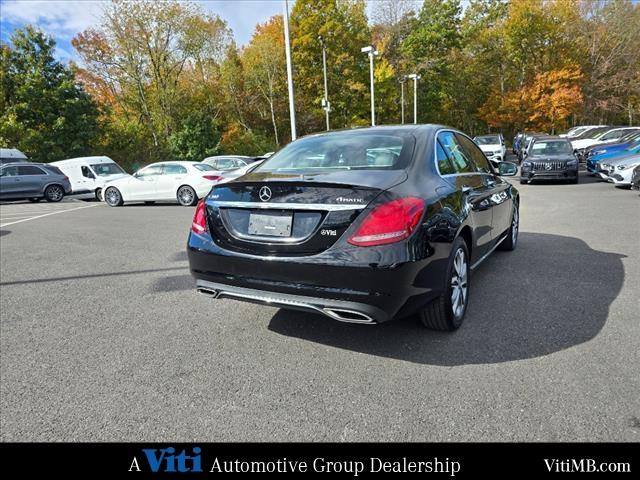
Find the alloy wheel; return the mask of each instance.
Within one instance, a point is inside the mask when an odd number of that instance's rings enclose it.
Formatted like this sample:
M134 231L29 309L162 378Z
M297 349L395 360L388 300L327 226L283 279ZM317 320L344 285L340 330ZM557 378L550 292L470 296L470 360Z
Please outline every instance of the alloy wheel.
M58 185L53 185L48 188L47 193L47 198L51 201L55 202L59 201L63 198L64 194L64 192L61 187L57 186Z
M463 249L459 248L456 252L454 258L451 282L451 299L452 311L455 318L461 318L464 312L468 293L468 287L467 276L468 272L466 256Z
M193 202L194 198L194 194L193 190L189 187L186 186L179 189L178 196L179 202L183 205L191 205Z
M114 188L110 188L105 192L105 196L106 202L110 205L118 205L120 201L120 196L119 192L115 189Z

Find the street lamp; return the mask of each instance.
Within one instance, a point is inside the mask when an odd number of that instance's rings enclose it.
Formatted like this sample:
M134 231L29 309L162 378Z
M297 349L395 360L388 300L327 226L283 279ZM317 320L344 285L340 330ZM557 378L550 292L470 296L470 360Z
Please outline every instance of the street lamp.
M287 73L288 94L289 100L290 123L291 127L291 140L296 140L297 135L296 130L295 107L294 96L293 77L291 57L291 51L289 33L289 19L288 0L285 0L283 5L284 11L284 24L285 46L285 50Z
M324 85L324 97L322 100L322 106L325 111L326 121L326 130L329 131L330 129L329 115L330 109L330 103L328 99L327 73L326 58L326 46L323 37L319 34L318 39L321 44L322 48L323 67Z
M421 77L420 75L416 74L411 74L407 77L413 80L414 84L414 105L413 103L414 111L414 124L417 124L417 82Z
M371 93L370 97L371 101L371 125L375 127L375 112L374 89L374 56L378 56L378 51L372 45L361 48L361 52L367 54L369 58L370 64L370 87Z
M401 89L401 123L403 124L405 123L404 112L405 101L404 100L404 86L407 80L407 76L403 75L400 79Z

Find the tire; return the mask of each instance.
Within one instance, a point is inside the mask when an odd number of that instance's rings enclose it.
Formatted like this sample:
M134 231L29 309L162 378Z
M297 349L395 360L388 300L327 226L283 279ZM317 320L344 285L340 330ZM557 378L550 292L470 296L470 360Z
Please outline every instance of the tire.
M144 204L147 205L154 205L155 203L155 201L145 201Z
M33 198L28 198L29 202L36 203L40 202L43 199L39 197L35 197Z
M44 197L47 202L57 202L61 201L64 197L65 192L62 186L53 184L55 185L50 185L45 189L44 193Z
M106 189L104 196L105 201L109 206L113 207L122 206L123 202L122 196L118 189L114 187L110 187Z
M453 243L446 272L446 283L443 293L418 313L419 319L424 326L430 329L444 331L454 331L462 325L469 300L469 285L470 273L468 249L466 242L459 236ZM462 303L455 302L455 298L461 299ZM456 293L453 289L457 290L457 296L453 297Z
M197 194L193 188L187 185L182 185L184 186L179 187L176 194L177 199L179 204L183 206L193 206L197 204L198 200Z
M519 210L518 205L514 204L512 212L512 218L511 225L508 231L508 235L506 239L501 242L498 247L499 250L508 251L512 251L516 248L518 239L519 229Z
M577 175L575 179L572 179L571 183L574 184L578 184L579 182L579 175Z
M103 201L102 194L102 190L101 188L97 188L94 193L95 195L96 200L101 201Z

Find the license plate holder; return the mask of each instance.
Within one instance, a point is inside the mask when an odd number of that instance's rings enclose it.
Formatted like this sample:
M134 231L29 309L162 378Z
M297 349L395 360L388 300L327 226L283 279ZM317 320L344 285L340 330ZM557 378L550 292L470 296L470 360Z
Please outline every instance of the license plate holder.
M262 236L285 237L291 236L292 223L293 215L290 213L250 213L249 220L248 231L249 235Z

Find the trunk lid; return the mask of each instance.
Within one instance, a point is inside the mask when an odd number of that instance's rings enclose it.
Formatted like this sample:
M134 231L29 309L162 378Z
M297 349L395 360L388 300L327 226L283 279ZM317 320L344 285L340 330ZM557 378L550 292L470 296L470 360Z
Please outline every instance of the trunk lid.
M326 250L340 238L367 205L383 191L406 180L408 176L404 170L391 171L327 171L303 175L265 172L250 173L239 179L216 186L206 200L209 226L214 241L223 248L239 252L260 255L310 255Z

